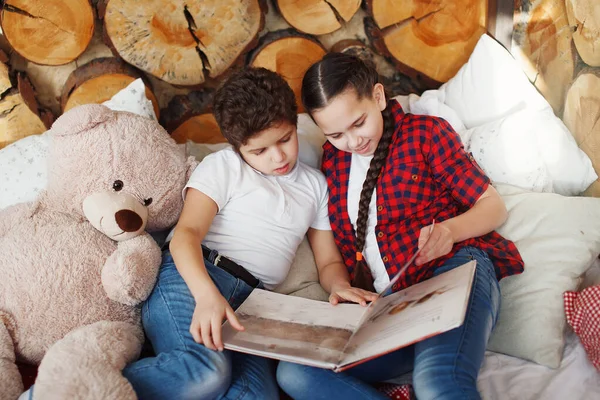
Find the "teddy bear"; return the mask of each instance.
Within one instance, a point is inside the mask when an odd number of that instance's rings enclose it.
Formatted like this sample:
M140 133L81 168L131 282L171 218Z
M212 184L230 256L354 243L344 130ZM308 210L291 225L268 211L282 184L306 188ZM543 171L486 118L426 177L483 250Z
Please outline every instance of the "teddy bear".
M143 343L140 313L140 305L152 291L161 261L161 250L147 231L159 231L174 225L183 207L182 190L197 163L193 157L186 157L185 149L176 143L156 121L127 112L115 112L102 105L85 105L74 108L58 118L49 132L48 175L47 187L35 201L11 206L0 213L0 399L18 399L24 388L15 361L39 365L34 394L34 399L136 399L133 389L121 372L125 365L138 357Z

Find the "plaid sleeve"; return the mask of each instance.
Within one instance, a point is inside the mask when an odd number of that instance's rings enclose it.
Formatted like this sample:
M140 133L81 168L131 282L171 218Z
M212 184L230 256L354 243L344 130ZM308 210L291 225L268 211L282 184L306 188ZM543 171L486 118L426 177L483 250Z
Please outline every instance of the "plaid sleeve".
M456 200L466 207L471 207L487 189L490 181L471 155L466 152L459 136L447 121L440 118L433 118L432 128L430 132L429 151L427 155L431 169L437 181L445 186Z

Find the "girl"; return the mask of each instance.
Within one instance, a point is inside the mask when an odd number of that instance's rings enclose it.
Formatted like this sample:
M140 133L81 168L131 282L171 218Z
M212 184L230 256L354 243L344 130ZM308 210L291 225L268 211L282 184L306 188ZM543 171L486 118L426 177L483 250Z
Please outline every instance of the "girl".
M446 121L436 117L406 114L395 100L388 101L376 70L356 57L332 52L310 68L303 79L302 100L306 109L326 135L322 165L329 187L329 216L334 236L355 286L381 291L416 249L422 247L417 259L392 288L396 291L452 269L474 259L478 264L464 324L460 327L340 373L288 363L280 363L277 373L278 383L293 399L320 398L376 399L385 397L367 383L389 380L413 369L413 386L418 399L480 399L476 383L488 339L498 317L500 298L498 279L522 272L523 262L515 246L494 231L507 217L506 207L485 174L465 151L457 134ZM429 225L434 219L436 224L430 234Z

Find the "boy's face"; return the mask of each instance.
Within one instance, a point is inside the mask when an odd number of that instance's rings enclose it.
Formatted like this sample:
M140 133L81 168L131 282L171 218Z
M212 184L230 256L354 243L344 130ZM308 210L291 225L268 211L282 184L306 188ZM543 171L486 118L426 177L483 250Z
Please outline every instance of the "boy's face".
M247 143L239 148L239 151L244 160L253 168L266 175L286 175L291 171L297 162L298 154L298 141L296 127L288 122L283 122L259 132L250 138Z
M370 156L374 154L383 133L383 118L381 113L386 107L386 101L383 86L379 83L374 86L372 96L359 99L355 89L347 90L334 97L328 105L313 112L312 116L317 124L323 131L328 141L340 150L358 154L362 156Z

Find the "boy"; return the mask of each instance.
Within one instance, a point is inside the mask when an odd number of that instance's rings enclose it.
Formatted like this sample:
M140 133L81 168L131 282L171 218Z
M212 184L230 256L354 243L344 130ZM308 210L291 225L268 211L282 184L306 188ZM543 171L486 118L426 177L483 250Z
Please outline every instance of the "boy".
M238 331L243 329L234 312L255 287L272 289L285 279L300 241L307 234L314 253L322 286L331 293L330 302L351 301L363 304L375 298L374 294L350 286L348 274L333 239L327 212L328 193L325 179L320 172L298 161L297 108L293 91L279 75L265 69L247 69L234 74L215 94L214 113L222 133L232 147L207 156L194 172L184 190L185 204L162 263L155 289L142 308L143 324L157 356L141 360L127 367L124 372L141 399L184 398L278 398L278 392L269 360L253 356L222 350L221 325L225 317Z

